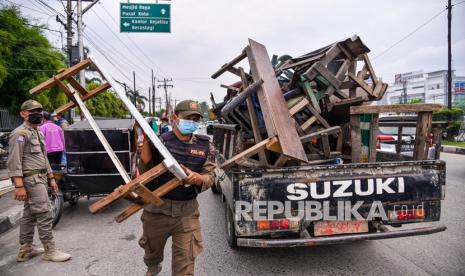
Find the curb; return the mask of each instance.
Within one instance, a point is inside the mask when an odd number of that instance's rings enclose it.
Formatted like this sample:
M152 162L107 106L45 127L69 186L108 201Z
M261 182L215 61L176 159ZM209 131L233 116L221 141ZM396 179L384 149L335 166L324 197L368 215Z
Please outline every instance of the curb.
M465 148L458 147L452 146L442 146L441 149L442 152L458 154L464 154L465 156Z
M22 205L18 205L10 208L6 211L0 214L0 235L1 235L6 232L18 225L20 220L22 216L23 207Z

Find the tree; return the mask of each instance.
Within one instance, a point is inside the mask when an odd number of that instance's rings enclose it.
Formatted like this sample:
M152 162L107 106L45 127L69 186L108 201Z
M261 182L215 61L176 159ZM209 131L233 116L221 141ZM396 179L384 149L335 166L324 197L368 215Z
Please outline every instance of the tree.
M85 103L91 114L95 116L117 118L124 118L129 114L124 104L120 98L111 90L106 91L92 98L85 102ZM91 90L99 86L99 82L91 82L86 85L87 90ZM80 112L79 108L77 112Z
M58 69L65 67L65 56L60 52L55 50L44 35L41 26L36 26L27 18L22 16L18 8L14 6L4 6L0 10L0 106L8 107L14 113L19 112L20 106L23 101L31 98L29 90L38 84L46 80L54 75ZM46 110L53 110L66 102L68 98L55 87L40 94L36 99L43 105Z
M146 107L145 101L148 101L147 97L144 96L139 93L139 90L134 90L136 91L131 90L127 90L126 93L126 94L131 101L132 102L134 103L136 107L141 107L138 109L142 110Z

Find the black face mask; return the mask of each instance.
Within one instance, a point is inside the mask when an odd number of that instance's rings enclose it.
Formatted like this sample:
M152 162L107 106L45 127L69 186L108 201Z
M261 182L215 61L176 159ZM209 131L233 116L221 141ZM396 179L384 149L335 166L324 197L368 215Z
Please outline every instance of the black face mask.
M43 117L42 113L32 113L30 114L29 114L28 118L28 122L31 124L40 124L42 121Z

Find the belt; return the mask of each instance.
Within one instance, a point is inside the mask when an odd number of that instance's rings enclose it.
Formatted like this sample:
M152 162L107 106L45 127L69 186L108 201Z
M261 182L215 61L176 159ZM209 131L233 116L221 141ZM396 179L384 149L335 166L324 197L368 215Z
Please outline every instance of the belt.
M38 169L34 170L31 170L23 172L23 177L27 177L39 174L46 174L47 172L47 170L45 169Z

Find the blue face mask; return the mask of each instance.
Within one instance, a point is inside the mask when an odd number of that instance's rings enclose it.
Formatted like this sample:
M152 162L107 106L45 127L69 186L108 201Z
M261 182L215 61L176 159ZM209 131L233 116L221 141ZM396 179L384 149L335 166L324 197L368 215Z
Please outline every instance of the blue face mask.
M198 123L191 120L188 120L180 119L178 124L177 125L178 128L180 132L184 135L189 135L195 132L198 128Z

